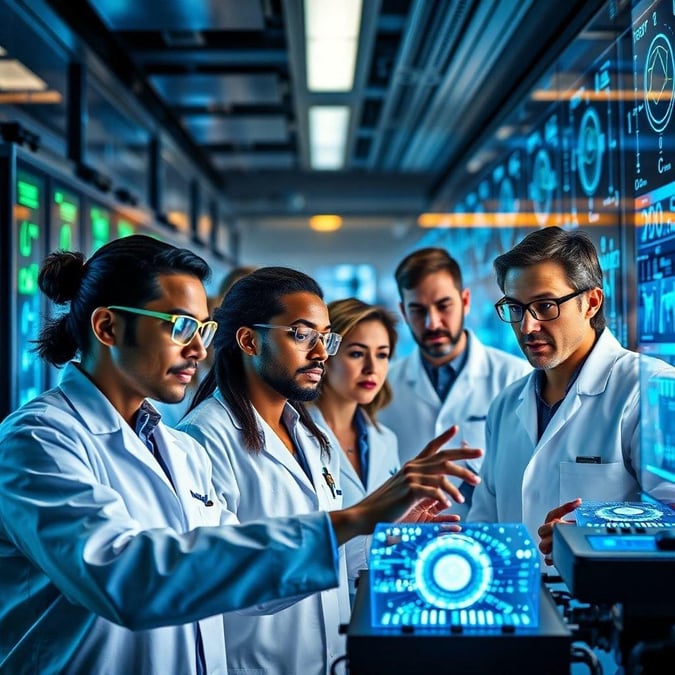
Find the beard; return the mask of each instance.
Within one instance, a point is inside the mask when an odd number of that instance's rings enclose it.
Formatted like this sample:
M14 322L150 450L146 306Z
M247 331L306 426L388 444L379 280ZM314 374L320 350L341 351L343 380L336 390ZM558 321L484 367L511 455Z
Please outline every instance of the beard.
M269 354L263 345L261 354L262 360L261 368L259 374L262 380L270 387L287 399L294 401L307 402L313 401L319 396L319 391L318 382L316 385L305 387L300 386L295 380L293 375L281 364L275 362L269 358ZM313 363L308 366L297 370L295 374L297 374L307 370L319 368L324 369L323 363Z
M414 336L416 342L424 354L432 358L439 358L447 356L451 354L460 340L464 332L464 315L463 312L459 330L454 334L447 330L425 331L420 338ZM447 338L448 342L443 344L428 344L424 341L434 337L443 337Z

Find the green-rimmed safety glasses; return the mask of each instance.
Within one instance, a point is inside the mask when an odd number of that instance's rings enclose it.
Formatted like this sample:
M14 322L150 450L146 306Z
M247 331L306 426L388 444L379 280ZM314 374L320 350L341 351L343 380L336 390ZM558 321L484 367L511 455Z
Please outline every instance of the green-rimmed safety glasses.
M549 321L557 319L560 314L560 305L579 295L591 289L585 288L574 292L559 298L542 298L529 303L521 303L512 299L504 298L495 304L498 315L501 320L508 323L520 323L523 319L526 309L536 321Z
M308 351L314 348L320 339L323 344L328 356L332 356L336 354L342 339L341 334L330 332L325 334L311 328L304 326L289 326L270 324L253 324L253 328L274 329L281 329L293 334L297 348L302 351Z
M171 314L136 308L124 306L113 306L106 307L110 310L115 311L126 312L160 319L172 323L172 329L171 338L173 342L179 345L184 346L188 345L193 339L198 332L204 349L211 344L217 329L217 323L212 320L203 322L191 316Z

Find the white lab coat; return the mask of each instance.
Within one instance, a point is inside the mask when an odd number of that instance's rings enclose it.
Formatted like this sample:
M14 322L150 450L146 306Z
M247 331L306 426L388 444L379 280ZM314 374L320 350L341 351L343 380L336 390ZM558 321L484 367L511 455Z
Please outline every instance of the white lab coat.
M537 414L534 373L511 385L494 402L489 412L487 424L487 451L481 474L482 482L475 490L468 520L488 522L524 522L534 539L538 542L537 531L551 509L579 497L585 500L614 501L639 499L639 445L640 359L644 373L674 373L675 369L660 360L641 356L622 347L609 330L605 329L589 355L573 385L548 425L541 439L537 441ZM599 457L602 463L578 463L576 457Z
M311 481L275 433L256 412L257 421L264 434L264 449L258 453L247 451L241 427L217 390L213 395L186 416L179 426L205 446L211 457L214 469L214 482L219 496L242 522L272 516L334 510L342 508L342 499L340 495L339 452L332 451L331 457L321 456L319 443L297 419L297 413L287 403L284 414L295 432L310 469ZM339 635L339 624L349 622L349 603L344 552L340 547L340 588L321 592L301 600L289 608L270 616L244 616L231 614L224 616L229 673L249 673L329 675L332 662L346 652L344 636ZM336 485L335 496L324 478L324 467L332 476Z
M46 392L6 418L0 429L0 672L31 673L182 675L196 672L195 631L199 621L209 675L226 672L222 612L285 596L297 596L337 585L338 579L332 529L325 513L246 526L220 524L237 520L218 503L211 480L211 465L204 450L188 436L159 424L154 434L176 487L175 491L151 453L94 384L71 363L63 373L59 387Z
M464 366L444 401L440 400L424 369L419 348L415 349L410 355L392 365L388 375L388 380L393 391L393 400L379 415L380 420L397 434L401 464L417 455L427 443L454 424L460 425L458 433L450 442L448 447L459 447L463 443L468 447L485 449L485 422L488 409L493 399L509 384L533 370L526 360L497 349L483 345L473 333L467 330L468 357ZM468 466L476 473L480 470L482 458L461 461L457 464ZM453 503L452 512L464 517L467 508L463 505ZM452 476L451 481L456 485L461 482Z
M360 501L396 473L400 467L396 434L382 424L374 425L366 416L369 452L368 473L365 487L351 464L344 456L340 456L340 486L342 490L343 507L349 507ZM345 544L345 548L350 594L353 596L359 571L367 568L372 536L368 535L354 538ZM317 406L310 406L310 413L315 421L327 435L334 452L342 453L339 443Z

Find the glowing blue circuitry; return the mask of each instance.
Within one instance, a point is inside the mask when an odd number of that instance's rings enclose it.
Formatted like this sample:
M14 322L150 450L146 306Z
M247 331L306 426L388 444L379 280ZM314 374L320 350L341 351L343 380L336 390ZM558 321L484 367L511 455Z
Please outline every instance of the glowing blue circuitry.
M655 503L637 502L609 502L585 501L577 508L575 513L577 525L584 526L646 527L672 527L675 523L675 512L667 506Z
M405 626L437 630L455 626L483 631L501 631L505 625L519 631L538 627L540 574L538 553L526 529L522 524L464 524L461 533L452 532L443 524L406 525L402 524L380 524L373 535L370 564L370 584L373 627L396 629Z

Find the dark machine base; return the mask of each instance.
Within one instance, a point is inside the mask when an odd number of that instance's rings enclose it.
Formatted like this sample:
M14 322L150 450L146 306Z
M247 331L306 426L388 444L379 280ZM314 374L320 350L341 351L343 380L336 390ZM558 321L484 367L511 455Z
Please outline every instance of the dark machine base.
M429 672L436 674L490 673L530 675L570 675L570 659L571 634L562 619L547 589L541 586L540 626L536 631L521 633L456 632L452 630L416 630L406 626L396 629L371 628L370 596L368 575L364 573L359 580L354 609L347 633L347 649L351 675L373 675L373 673L408 674Z

